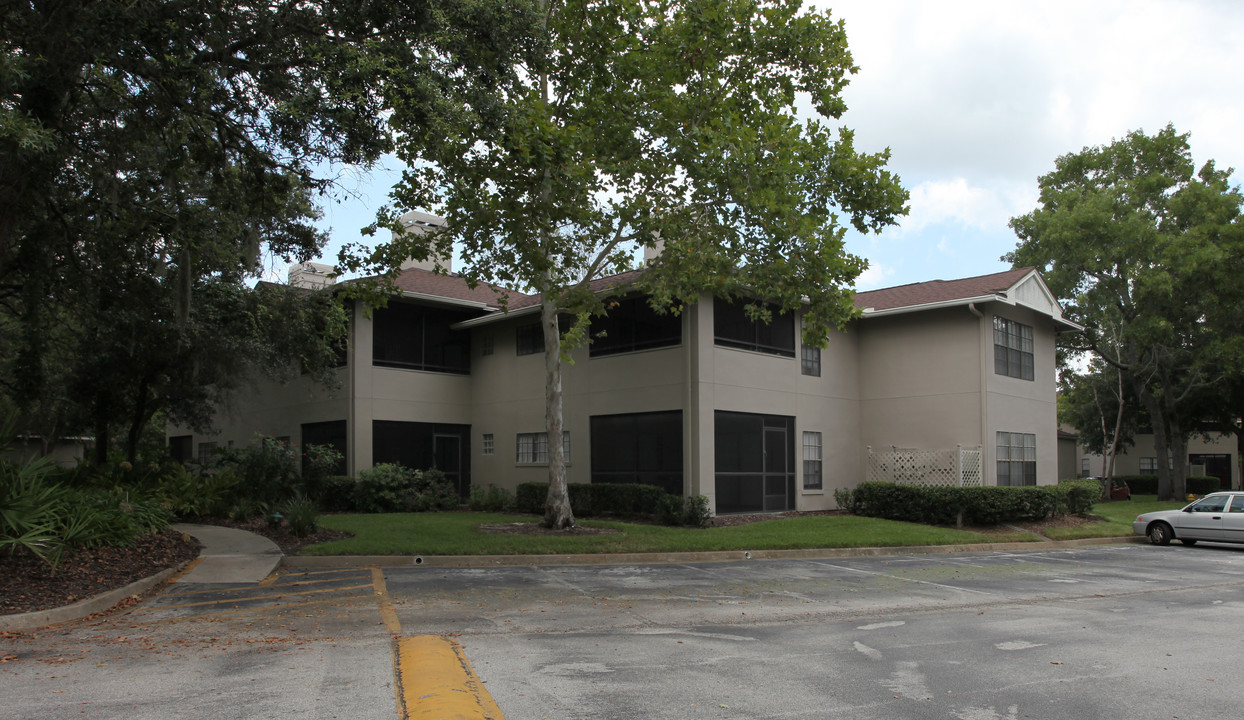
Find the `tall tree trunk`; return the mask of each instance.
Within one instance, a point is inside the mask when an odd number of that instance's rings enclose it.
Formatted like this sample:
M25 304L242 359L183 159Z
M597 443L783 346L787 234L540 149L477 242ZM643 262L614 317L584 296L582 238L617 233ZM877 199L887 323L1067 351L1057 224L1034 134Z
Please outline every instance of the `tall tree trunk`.
M1173 500L1180 496L1175 495L1169 460L1169 446L1168 442L1166 424L1159 401L1144 385L1142 380L1134 380L1136 393L1149 414L1153 433L1157 464L1158 488L1158 500Z
M547 528L562 529L574 527L575 521L568 496L563 439L563 417L561 363L561 346L556 299L546 292L543 296L541 308L541 323L544 334L546 381L546 427L547 433L549 486L542 525Z
M93 422L95 436L93 453L94 463L97 467L102 467L107 464L109 444L109 416L106 405L102 399L97 399Z
M133 414L131 418L126 441L126 459L132 464L136 462L137 451L142 432L149 418L147 411L149 391L147 381L143 380L139 385Z

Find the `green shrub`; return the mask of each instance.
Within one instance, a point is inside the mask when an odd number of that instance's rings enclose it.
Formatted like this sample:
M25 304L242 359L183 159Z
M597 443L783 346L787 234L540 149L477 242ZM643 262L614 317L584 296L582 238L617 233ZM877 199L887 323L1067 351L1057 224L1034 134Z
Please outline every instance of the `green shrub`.
M485 488L478 485L472 485L470 489L470 495L468 504L471 510L481 512L508 512L514 510L516 501L514 494L507 489L498 487L490 483Z
M853 489L836 491L834 496L842 508L853 514L937 525L994 525L1009 522L1043 519L1049 516L1090 510L1098 492L1094 483L1069 483L1061 485L1014 487L929 487L865 481Z
M344 456L331 445L308 444L303 449L303 461L301 471L301 482L302 494L314 500L323 502L324 496L342 464Z
M354 498L358 482L353 477L337 475L327 478L322 485L319 501L320 508L327 512L350 512L356 509Z
M318 528L318 510L315 502L304 495L299 495L282 505L279 509L290 529L296 537L302 538L314 533Z
M156 498L145 495L139 487L133 489L59 485L53 478L51 464L44 459L20 464L0 462L0 551L9 553L28 552L55 567L66 549L103 545L131 545L139 536L167 527L171 514Z
M398 512L405 510L405 498L414 486L414 472L400 464L380 464L360 472L354 489L353 502L356 512L369 513Z
M405 500L407 510L414 512L456 510L461 504L461 499L453 485L445 477L444 473L438 469L433 468L422 471L414 471L412 487Z
M709 523L713 516L710 509L709 500L705 495L695 495L686 498L683 522L684 525L692 527L703 528L708 527Z
M655 516L656 521L663 525L671 526L682 525L684 516L684 499L680 496L666 493L658 502L658 507Z

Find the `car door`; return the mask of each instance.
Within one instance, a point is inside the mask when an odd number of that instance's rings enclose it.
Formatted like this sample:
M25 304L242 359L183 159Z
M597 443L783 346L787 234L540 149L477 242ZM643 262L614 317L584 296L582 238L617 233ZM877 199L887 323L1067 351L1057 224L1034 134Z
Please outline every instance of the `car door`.
M1222 540L1229 542L1244 543L1244 494L1233 494L1227 512L1223 514L1222 527Z
M1215 541L1223 540L1223 519L1230 495L1210 495L1184 509L1177 518L1176 538Z

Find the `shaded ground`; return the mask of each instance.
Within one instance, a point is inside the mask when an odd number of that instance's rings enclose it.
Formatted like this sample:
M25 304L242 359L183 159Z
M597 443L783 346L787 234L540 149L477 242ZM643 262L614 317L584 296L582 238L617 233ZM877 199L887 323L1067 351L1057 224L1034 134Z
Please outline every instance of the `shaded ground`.
M63 557L55 568L31 555L0 555L0 614L11 614L50 609L70 604L148 577L170 567L176 567L197 557L200 546L198 542L171 530L141 538L133 547L105 547L82 549Z

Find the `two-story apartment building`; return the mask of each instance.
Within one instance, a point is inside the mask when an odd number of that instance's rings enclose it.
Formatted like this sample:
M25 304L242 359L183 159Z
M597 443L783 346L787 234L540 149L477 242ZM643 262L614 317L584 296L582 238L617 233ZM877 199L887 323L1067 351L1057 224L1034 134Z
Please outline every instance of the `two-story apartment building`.
M1074 329L1034 269L1018 269L979 277L922 283L861 293L855 299L863 314L821 348L802 346L799 314L778 315L770 325L749 321L741 306L707 296L677 316L655 314L643 298L626 294L630 273L596 283L617 302L593 327L594 343L575 350L562 375L569 482L641 482L660 485L675 493L707 496L715 513L833 509L833 491L900 467L907 481L929 475L924 453L956 451L956 483L1047 484L1057 482L1054 345L1057 332ZM362 307L354 307L346 360L338 389L323 389L305 378L283 385L262 383L218 412L214 436L170 429L170 442L184 454L251 441L257 432L302 444L330 442L343 452L351 475L382 461L441 468L465 494L471 483L508 487L547 479L543 363L537 298L510 292L506 311L501 310L493 290L411 266L396 279L401 294L369 317ZM973 458L975 471L961 473L964 457Z

